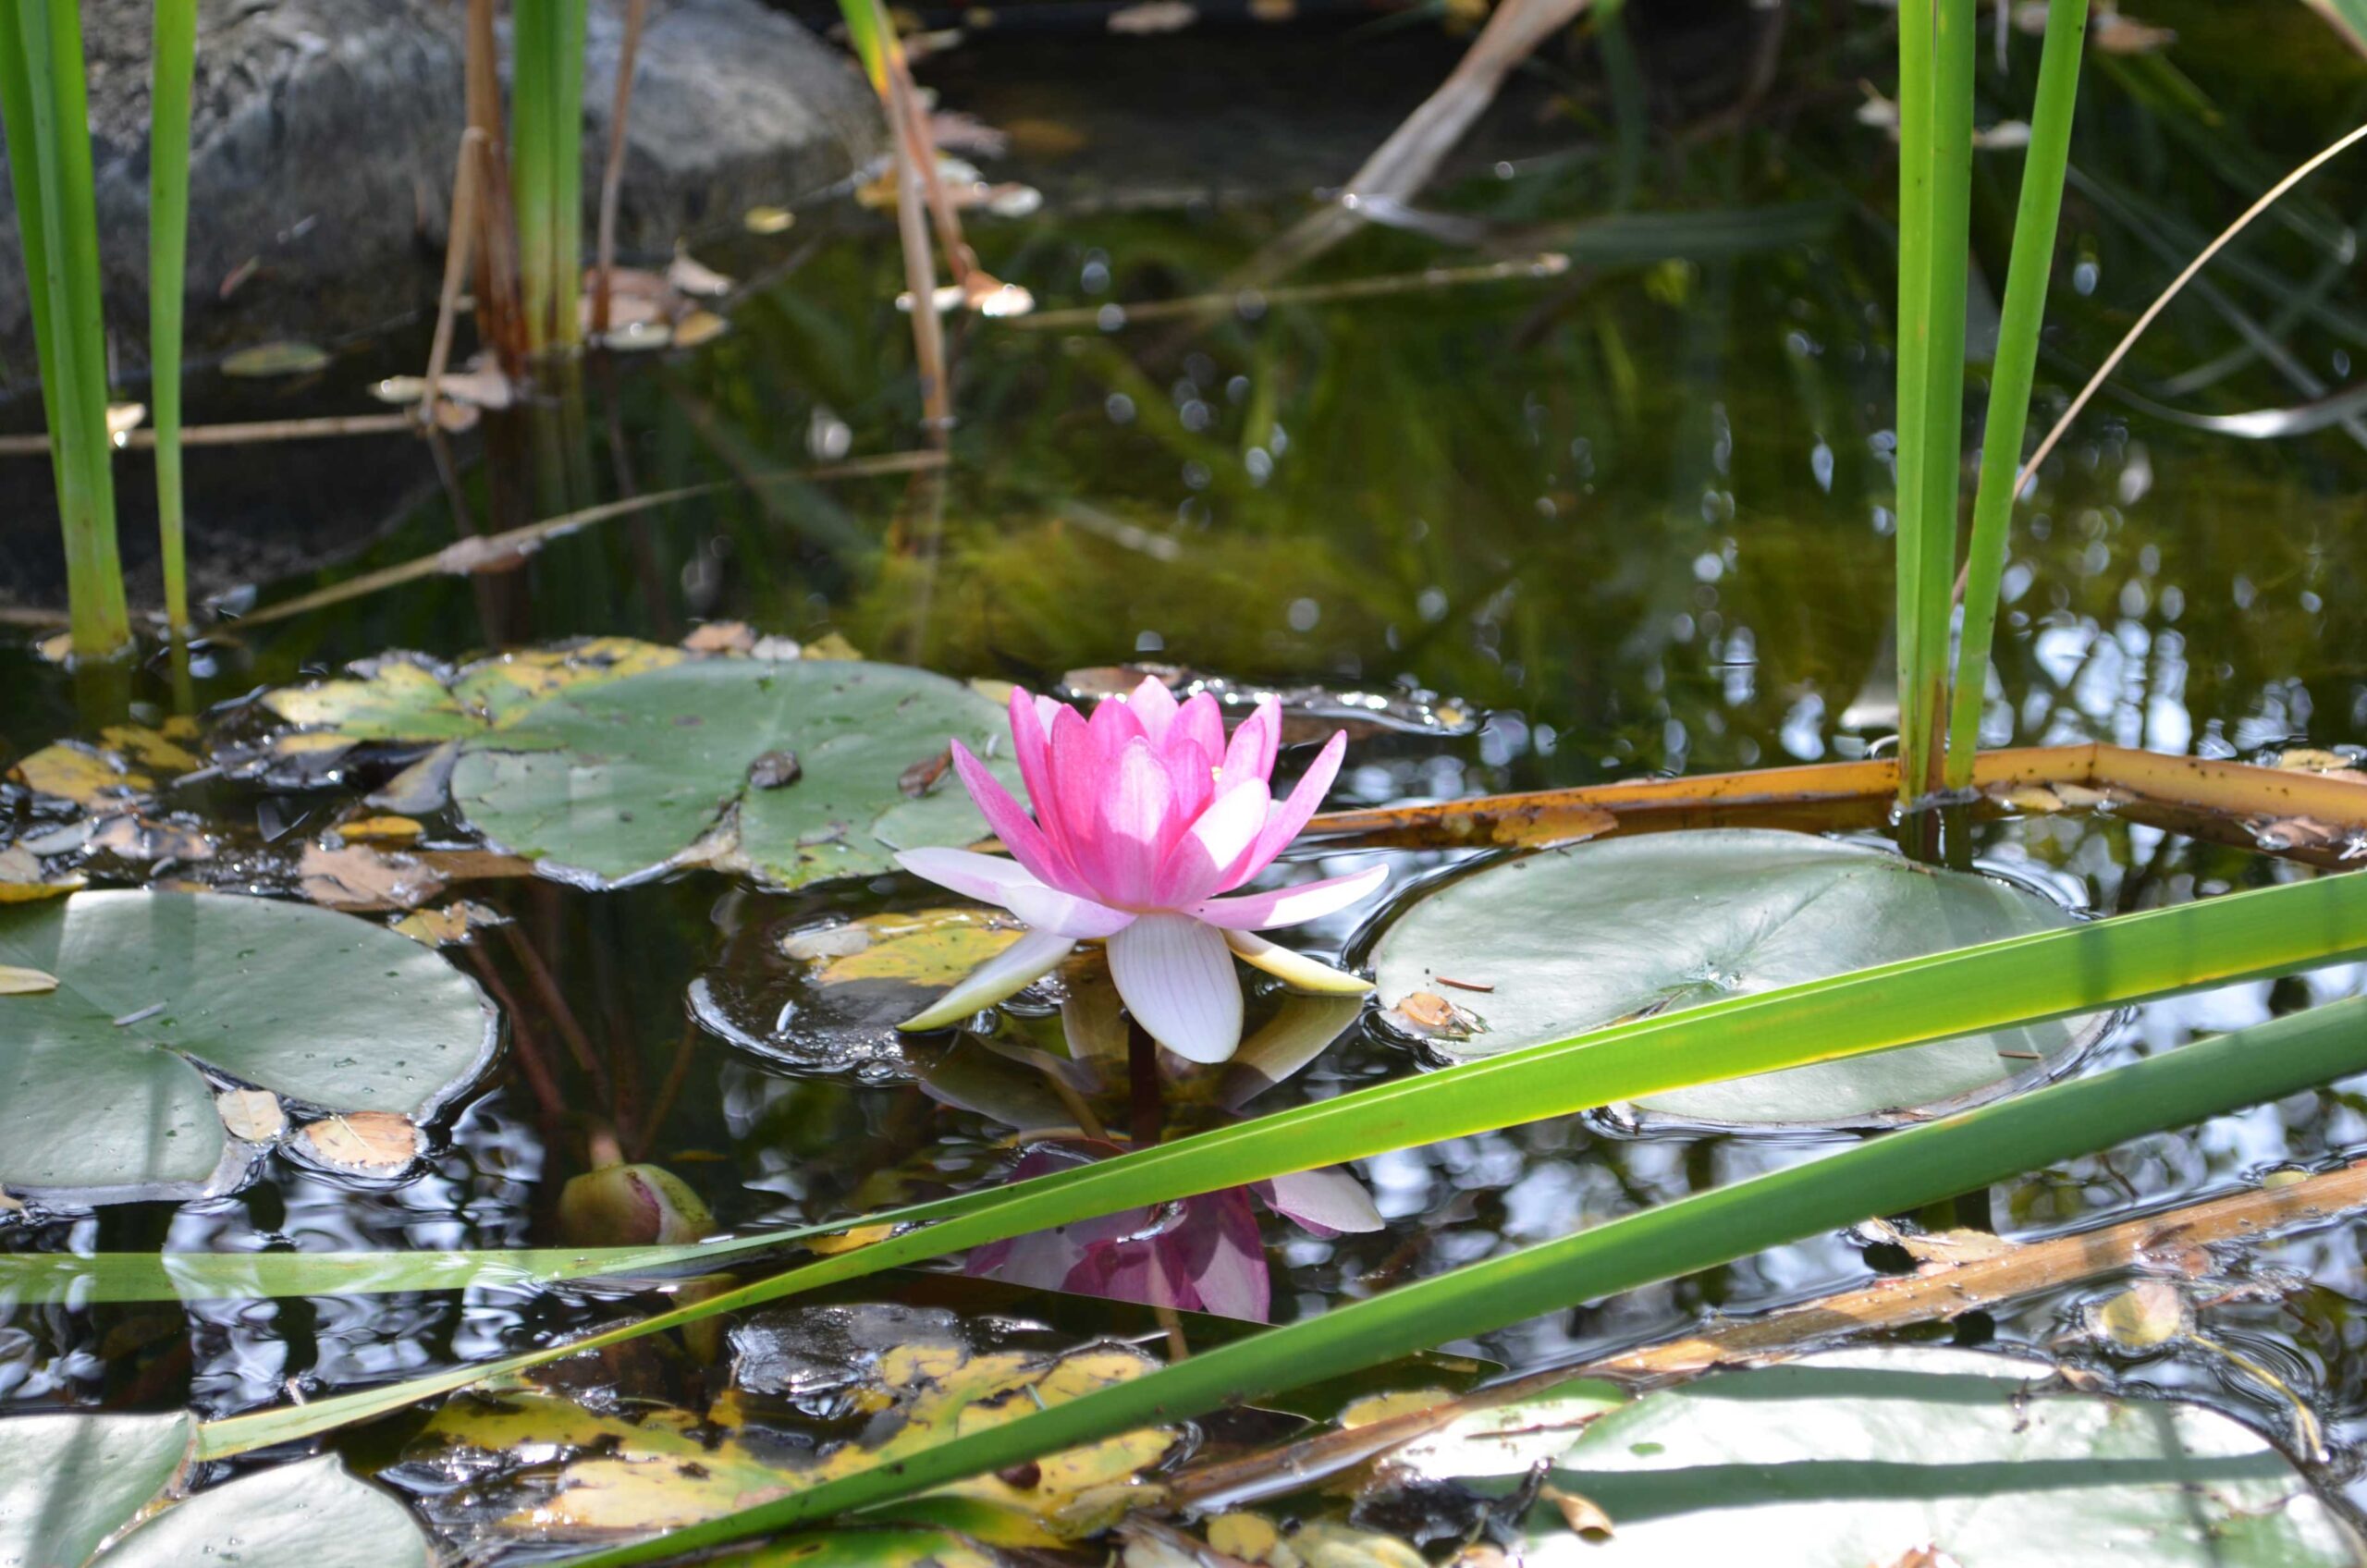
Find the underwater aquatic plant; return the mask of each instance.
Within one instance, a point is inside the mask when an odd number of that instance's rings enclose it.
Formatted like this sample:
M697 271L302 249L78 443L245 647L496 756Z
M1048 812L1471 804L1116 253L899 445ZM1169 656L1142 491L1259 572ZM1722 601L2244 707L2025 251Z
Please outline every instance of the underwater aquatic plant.
M1101 701L1088 719L1071 705L1014 691L1010 711L1017 764L1036 815L1032 816L959 741L950 749L963 782L1012 859L940 847L908 850L896 857L908 871L959 892L1004 907L1032 927L1027 936L966 977L904 1029L940 1028L1012 994L1059 965L1079 940L1106 940L1114 983L1132 1015L1160 1045L1193 1061L1228 1060L1240 1043L1244 1001L1230 961L1235 953L1303 986L1366 990L1365 982L1280 949L1250 933L1308 921L1347 907L1380 885L1385 868L1253 894L1225 897L1264 870L1307 824L1338 772L1346 737L1335 733L1286 801L1273 800L1269 781L1281 742L1281 708L1269 698L1227 739L1217 701L1205 692L1180 704L1159 681L1148 678L1126 698Z

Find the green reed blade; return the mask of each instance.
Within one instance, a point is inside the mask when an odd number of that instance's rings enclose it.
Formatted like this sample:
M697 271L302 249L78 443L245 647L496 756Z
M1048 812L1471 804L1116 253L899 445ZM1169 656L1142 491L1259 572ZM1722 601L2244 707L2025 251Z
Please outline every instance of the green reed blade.
M1898 357L1896 571L1902 800L1917 799L1938 786L1945 721L1947 662L1961 449L1975 19L1973 0L1904 0L1899 8L1900 228Z
M153 16L149 234L151 399L154 433L159 537L167 620L176 635L190 627L185 561L181 429L181 365L197 0L154 0Z
M1931 1205L2048 1165L2367 1071L2367 998L2351 998L1872 1141L1820 1159L1686 1198L1208 1350L1156 1372L754 1508L640 1542L567 1560L568 1568L619 1568L833 1517L1131 1430L1185 1418L1715 1266L1887 1214Z
M1737 997L1373 1087L1024 1182L840 1222L830 1229L938 1222L583 1340L407 1382L211 1423L201 1429L201 1452L211 1458L307 1436L578 1352L1022 1233L1296 1171L1631 1099L1669 1089L1944 1038L2367 955L2367 877L2327 876L1904 962L1754 996ZM683 1249L699 1262L725 1256L726 1247ZM730 1244L752 1250L785 1239L767 1236Z
M552 342L570 346L581 342L583 101L589 0L556 0L557 17L549 41L551 183L549 240L552 284Z
M2087 0L2056 0L2049 6L2037 92L2018 201L1997 347L1993 367L1968 554L1963 620L1954 678L1944 779L1949 790L1968 788L1972 777L2027 417L2068 162L2068 148L2077 96Z
M129 644L130 633L116 538L93 180L88 135L80 19L74 0L21 0L0 19L0 115L5 116L55 482L67 561L71 641L79 655L110 655Z
M550 35L557 30L559 0L515 0L512 9L511 49L511 191L517 232L521 290L529 349L539 350L550 342L554 288L550 266L552 215L551 194L555 176L551 141Z

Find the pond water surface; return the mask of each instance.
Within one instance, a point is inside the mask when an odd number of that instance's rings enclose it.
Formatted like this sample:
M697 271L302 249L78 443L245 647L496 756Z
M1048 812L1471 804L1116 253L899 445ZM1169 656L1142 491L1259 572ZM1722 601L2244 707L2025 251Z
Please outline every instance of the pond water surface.
M1433 81L1459 44L1322 27L1047 46L987 41L923 67L946 102L1012 134L988 178L1040 187L1040 212L975 221L985 264L1079 325L952 319L958 417L944 473L779 483L779 471L923 447L892 226L841 196L811 202L785 234L693 237L702 260L743 280L724 336L693 350L589 361L557 392L453 442L447 469L410 437L199 454L191 505L202 578L240 611L574 507L722 481L722 486L558 539L510 571L427 579L283 621L220 626L180 697L161 656L121 683L77 681L20 641L0 649L0 756L187 701L229 723L256 692L393 648L441 657L596 633L674 642L705 619L1044 690L1078 672L1147 660L1260 685L1393 695L1417 720L1357 733L1333 803L1376 803L1867 755L1889 734L1891 156L1858 113L1890 46L1883 12L1836 3L1791 7L1772 85L1745 77L1761 12L1681 6L1522 78L1432 198L1432 232L1371 227L1293 279L1306 285L1409 274L1402 290L1146 323L1122 306L1218 289ZM705 872L617 892L497 880L467 890L516 921L472 959L513 998L556 1093L504 1066L436 1134L424 1175L379 1187L277 1162L235 1196L0 1220L0 1245L38 1250L428 1249L546 1244L596 1130L681 1176L729 1229L795 1225L991 1178L1011 1125L782 1022L777 939L822 920L939 901L906 877L769 895ZM2163 321L2124 376L2152 410L2104 397L2045 470L2015 541L1987 741L2036 745L2089 738L2226 758L2367 741L2367 426L2247 440L2160 416L2297 406L2353 381L2367 352L2367 300L2348 269L2363 177L2338 167L2289 203ZM2303 8L2158 0L2177 43L2091 67L2038 407L2048 418L2195 245L2367 104L2367 76ZM0 1403L234 1412L486 1357L614 1312L597 1299L485 1288L460 1293L0 1311ZM1566 1119L1407 1152L1363 1169L1388 1228L1324 1241L1267 1218L1281 1319L1827 1151L1833 1138L1649 1135ZM2367 1147L2367 1102L2354 1083L2026 1176L1924 1219L2031 1235ZM2312 1403L2334 1437L2329 1478L2351 1483L2367 1419L2367 1264L2349 1226L2263 1247L2236 1261L2207 1325ZM2076 813L1984 825L1978 850L2102 912L2147 908L2289 876L2271 856ZM1896 1254L1837 1235L1453 1347L1525 1368L1860 1281ZM417 365L418 331L359 342L303 384L202 382L197 418L364 411L370 380ZM2093 1059L2114 1063L2359 987L2342 969L2143 1008ZM185 802L245 846L261 886L349 795L219 779ZM2290 1407L2226 1362L2073 1349L2131 1382L2195 1393L2283 1434ZM6 458L4 591L27 607L57 598L43 472ZM1257 1109L1417 1070L1407 1047L1357 1028ZM1919 1336L2050 1346L2101 1285L2051 1292ZM2000 152L1976 178L1977 288L1999 279L2018 156ZM2035 52L2017 34L2010 75L1984 62L1984 125L2027 99ZM1422 271L1555 253L1570 264L1485 282L1422 282ZM1357 937L1353 915L1303 930L1299 945L1337 953ZM37 827L28 801L0 790L0 840ZM1438 852L1389 852L1395 888L1444 864ZM562 1049L545 976L600 1070ZM99 857L94 882L136 885L143 868ZM147 511L127 464L126 531ZM1318 856L1334 873L1385 852Z

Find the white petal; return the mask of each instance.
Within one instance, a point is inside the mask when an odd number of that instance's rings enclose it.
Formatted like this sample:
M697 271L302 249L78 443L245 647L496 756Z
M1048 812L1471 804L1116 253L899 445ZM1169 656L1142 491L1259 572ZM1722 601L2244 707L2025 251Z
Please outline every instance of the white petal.
M1374 989L1371 982L1248 932L1227 930L1222 934L1229 948L1246 962L1283 981L1296 990L1322 995L1361 995Z
M1178 1055L1196 1062L1211 1063L1228 1060L1239 1046L1244 1003L1226 943L1217 929L1178 913L1154 913L1142 915L1109 941L1109 958L1113 977L1129 1010L1157 1041Z
M1285 887L1264 893L1212 898L1190 907L1190 914L1232 930L1246 931L1294 925L1330 914L1355 903L1380 886L1387 876L1386 866L1375 866L1360 873Z
M1098 901L1039 886L1011 888L999 900L1013 913L1037 930L1056 932L1075 939L1098 939L1113 936L1136 919L1133 913L1106 906Z
M1011 858L950 848L924 847L897 852L895 859L905 871L966 896L1008 907L1005 897L1012 888L1040 888L1046 885L1025 868Z
M1262 1184L1264 1196L1271 1208L1298 1223L1331 1232L1367 1232L1381 1230L1385 1223L1365 1186L1344 1169L1333 1167L1282 1175Z
M1052 932L1030 931L1004 951L970 973L923 1012L897 1026L907 1031L942 1028L960 1022L1012 995L1057 967L1073 949L1073 939Z

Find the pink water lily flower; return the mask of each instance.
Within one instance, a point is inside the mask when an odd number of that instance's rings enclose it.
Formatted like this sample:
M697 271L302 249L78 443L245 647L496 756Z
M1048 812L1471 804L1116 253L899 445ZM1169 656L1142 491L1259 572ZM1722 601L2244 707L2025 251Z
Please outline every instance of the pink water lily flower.
M1089 719L1069 705L1014 691L1009 710L1018 768L1035 811L1033 817L959 741L950 748L961 778L1011 859L942 847L904 851L896 857L907 870L960 893L1007 908L1033 929L901 1027L941 1028L1006 998L1054 969L1080 940L1106 940L1112 978L1131 1014L1165 1047L1195 1062L1221 1062L1240 1043L1244 999L1231 963L1234 954L1306 990L1363 991L1367 983L1252 935L1257 930L1297 924L1344 909L1381 884L1385 867L1260 893L1227 896L1268 867L1312 817L1340 767L1346 736L1335 733L1286 801L1275 802L1269 789L1282 728L1279 704L1268 699L1227 739L1217 700L1204 692L1179 704L1160 681L1148 678L1125 699L1099 702Z

